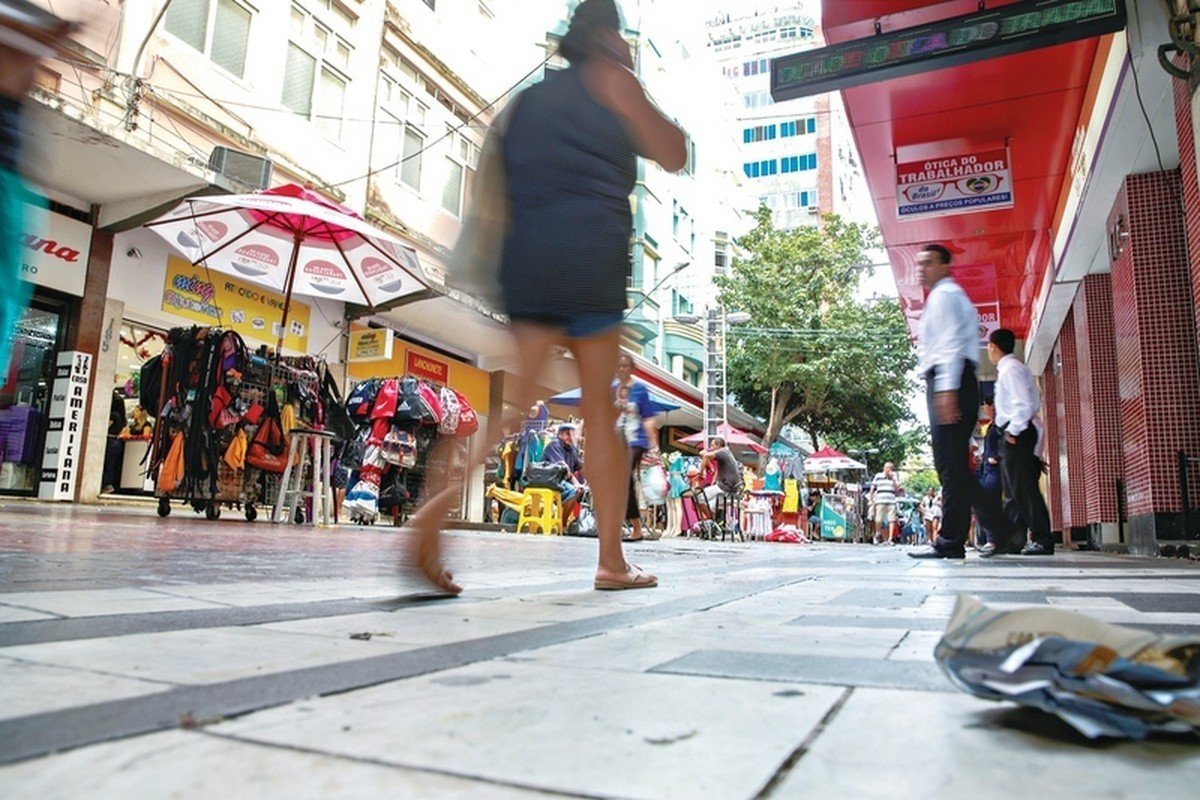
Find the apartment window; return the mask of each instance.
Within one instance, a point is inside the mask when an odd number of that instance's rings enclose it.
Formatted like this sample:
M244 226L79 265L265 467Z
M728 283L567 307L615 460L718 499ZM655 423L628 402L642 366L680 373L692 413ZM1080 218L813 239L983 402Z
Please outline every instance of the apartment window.
M421 152L424 147L425 137L410 125L405 128L404 133L402 155L402 161L400 165L400 181L419 192L421 180Z
M285 107L313 121L322 132L334 139L340 139L349 80L347 75L353 50L346 40L334 32L331 26L319 20L302 6L293 4L289 20L289 45L285 68L283 92L281 102Z
M696 167L696 159L697 155L695 142L689 136L686 142L687 156L687 160L682 172L687 175L694 175Z
M777 174L779 163L775 160L764 160L756 162L751 162L744 164L743 168L746 175L751 178L764 177Z
M777 138L778 126L774 124L769 125L763 125L745 128L743 133L744 143L750 143L773 140Z
M714 244L714 260L715 274L720 275L726 274L729 264L728 241L718 240Z
M204 54L217 65L234 75L244 78L247 47L252 15L250 10L235 0L175 0L168 9L164 22L167 31Z
M443 186L442 205L446 211L456 216L461 216L463 200L472 169L477 165L478 149L475 144L464 136L460 135L453 129L448 129L448 137L450 152L446 159L446 178Z

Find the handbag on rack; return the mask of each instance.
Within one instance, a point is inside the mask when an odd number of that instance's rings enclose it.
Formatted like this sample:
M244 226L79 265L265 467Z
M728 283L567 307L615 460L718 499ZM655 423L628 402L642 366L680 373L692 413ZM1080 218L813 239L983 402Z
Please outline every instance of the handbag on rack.
M280 420L280 412L275 395L272 391L268 396L267 408L253 439L248 446L245 461L247 465L277 474L285 472L288 461L288 445Z
M393 426L384 438L380 447L383 460L388 463L403 468L410 468L415 466L417 458L417 445L416 440L412 433Z
M485 137L481 150L474 182L474 192L457 241L448 261L446 283L486 302L495 307L500 307L499 271L504 242L509 226L510 211L507 190L507 179L503 156L503 146L505 133L519 100L518 94L496 118Z

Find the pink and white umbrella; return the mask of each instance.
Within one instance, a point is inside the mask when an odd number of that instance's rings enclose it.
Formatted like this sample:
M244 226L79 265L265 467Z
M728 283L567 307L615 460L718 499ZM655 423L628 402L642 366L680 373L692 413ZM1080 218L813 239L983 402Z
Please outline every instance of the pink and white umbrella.
M162 218L145 224L194 263L283 293L285 297L279 344L281 350L292 294L328 298L371 307L426 290L429 285L413 249L364 221L355 211L330 201L309 189L291 184L249 195L220 195L188 198Z
M866 465L851 458L843 453L828 446L826 446L804 459L804 472L809 473L822 473L843 471L866 470Z

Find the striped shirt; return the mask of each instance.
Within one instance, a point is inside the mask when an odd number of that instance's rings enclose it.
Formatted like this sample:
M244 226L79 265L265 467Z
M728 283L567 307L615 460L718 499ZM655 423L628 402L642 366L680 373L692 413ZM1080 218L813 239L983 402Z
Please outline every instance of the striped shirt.
M876 504L893 504L896 500L896 482L894 477L887 476L886 473L882 472L875 476L872 484L873 490L873 502Z

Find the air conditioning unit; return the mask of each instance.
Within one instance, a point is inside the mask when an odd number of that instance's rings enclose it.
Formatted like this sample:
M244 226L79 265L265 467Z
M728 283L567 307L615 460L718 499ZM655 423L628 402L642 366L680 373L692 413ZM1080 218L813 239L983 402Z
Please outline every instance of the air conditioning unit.
M237 191L261 190L269 187L273 169L273 162L266 158L220 146L213 148L207 167L218 175L218 183Z

